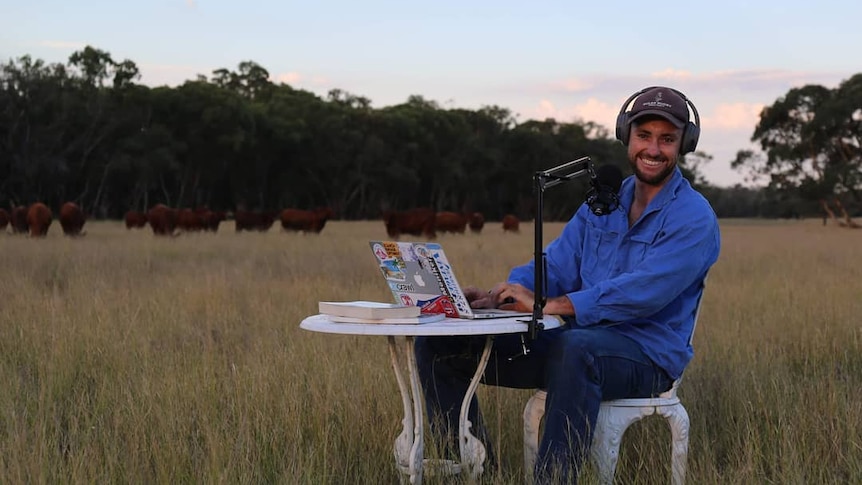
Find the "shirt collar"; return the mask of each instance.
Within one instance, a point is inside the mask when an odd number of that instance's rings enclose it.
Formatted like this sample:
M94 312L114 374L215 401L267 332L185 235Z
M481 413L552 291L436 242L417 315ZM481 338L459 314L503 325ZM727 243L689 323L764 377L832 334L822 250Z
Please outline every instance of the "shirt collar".
M666 184L662 188L658 194L652 200L646 210L646 212L658 209L665 206L674 198L685 180L678 165L677 165ZM633 202L635 183L636 178L635 175L631 175L624 180L620 193L621 203L629 210Z

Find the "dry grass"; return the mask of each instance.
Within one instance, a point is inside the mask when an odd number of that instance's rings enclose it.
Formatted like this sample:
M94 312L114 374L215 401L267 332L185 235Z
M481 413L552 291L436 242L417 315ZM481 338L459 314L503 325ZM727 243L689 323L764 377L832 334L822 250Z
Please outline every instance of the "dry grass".
M392 441L399 431L401 409L384 339L307 333L297 327L302 317L315 313L318 299L389 299L366 242L386 235L380 222L335 222L317 237L283 233L235 234L229 224L219 233L157 240L147 231L128 232L118 223L88 223L88 236L70 241L54 226L45 241L0 235L0 476L2 483L394 483ZM688 476L691 483L844 483L862 480L862 298L861 231L844 230L808 221L778 224L724 222L722 255L711 276L695 341L696 355L680 392L692 421ZM524 223L521 235L503 234L499 224L489 224L482 235L440 237L458 268L460 281L486 286L504 278L508 267L532 256L532 227ZM521 413L529 391L480 388L502 465L483 480L488 483L521 483ZM621 483L663 483L669 480L669 433L661 419L648 419L628 431L617 476ZM548 239L560 230L559 224L545 229Z

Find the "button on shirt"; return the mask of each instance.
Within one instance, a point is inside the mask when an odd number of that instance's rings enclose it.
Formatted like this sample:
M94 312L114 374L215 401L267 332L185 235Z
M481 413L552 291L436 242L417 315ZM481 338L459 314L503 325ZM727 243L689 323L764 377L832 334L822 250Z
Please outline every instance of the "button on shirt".
M620 188L620 208L607 216L595 216L584 204L566 225L560 236L546 247L548 297L565 295L572 301L576 316L569 323L584 327L604 325L640 343L645 353L674 379L680 377L694 353L690 343L697 305L702 292L702 283L709 269L717 260L720 247L720 234L716 215L704 197L693 189L677 167L668 182L649 204L639 219L629 229L628 214L633 201L635 176L627 177ZM508 280L534 290L533 262L512 269Z

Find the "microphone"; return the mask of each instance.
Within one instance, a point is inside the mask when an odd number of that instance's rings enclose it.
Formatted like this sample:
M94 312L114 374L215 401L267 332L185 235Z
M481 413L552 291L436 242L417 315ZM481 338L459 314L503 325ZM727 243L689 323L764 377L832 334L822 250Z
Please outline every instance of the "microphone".
M594 215L601 216L608 215L619 207L619 192L623 179L623 175L621 169L614 165L603 165L596 170L594 175L590 175L590 184L591 188L587 192L585 201Z

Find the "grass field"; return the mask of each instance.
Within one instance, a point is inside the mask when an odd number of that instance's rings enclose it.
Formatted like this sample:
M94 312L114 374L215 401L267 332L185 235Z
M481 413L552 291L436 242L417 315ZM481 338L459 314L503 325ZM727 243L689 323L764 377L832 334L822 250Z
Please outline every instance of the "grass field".
M89 222L83 239L64 239L56 222L44 241L0 234L0 472L0 483L397 483L391 444L400 430L401 405L384 338L315 334L297 328L303 317L316 313L318 300L390 299L366 242L386 236L381 222L333 222L316 236L280 232L235 234L229 222L217 233L156 239L147 231L128 231L118 222ZM679 392L692 420L687 474L690 483L861 483L862 471L862 232L826 226L817 221L791 222L722 221L722 255L710 275L695 341L695 356ZM464 283L488 286L505 278L508 268L532 256L532 225L523 223L520 235L506 234L493 222L480 235L440 236ZM502 464L483 483L522 483L521 414L529 391L481 387L479 391ZM670 477L669 432L663 420L655 418L634 425L626 435L617 474L618 483L666 483ZM560 223L545 226L547 239L559 233ZM591 468L581 476L592 484Z

